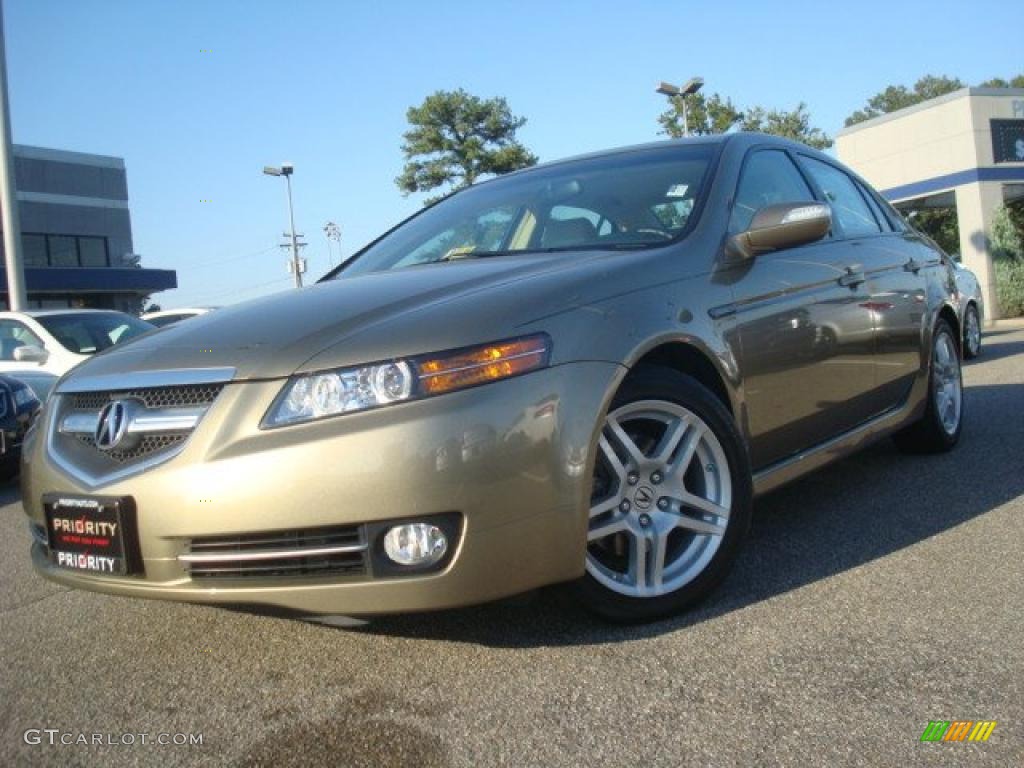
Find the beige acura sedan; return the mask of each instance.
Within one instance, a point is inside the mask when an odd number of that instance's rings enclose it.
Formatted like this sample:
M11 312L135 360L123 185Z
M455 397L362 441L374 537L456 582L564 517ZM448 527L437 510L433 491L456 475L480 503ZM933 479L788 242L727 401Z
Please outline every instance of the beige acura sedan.
M67 585L114 594L218 604L271 604L309 612L365 614L433 609L482 601L568 581L586 606L610 619L645 620L677 612L712 591L724 579L748 528L753 497L890 434L907 450L943 452L957 443L962 421L961 344L949 258L913 231L874 190L832 159L802 145L760 135L738 134L621 149L537 167L473 186L427 208L381 237L315 286L218 310L97 355L61 379L24 447L23 499L34 538L31 557L40 574Z

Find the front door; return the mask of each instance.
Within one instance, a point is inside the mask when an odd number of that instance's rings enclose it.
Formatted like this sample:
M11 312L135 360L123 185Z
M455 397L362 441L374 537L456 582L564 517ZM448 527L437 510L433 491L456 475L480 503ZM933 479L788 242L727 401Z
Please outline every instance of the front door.
M836 238L758 256L740 268L733 285L741 352L740 368L744 384L745 426L748 433L753 467L758 470L823 442L865 421L872 413L866 398L874 387L874 347L872 317L865 305L868 297L862 276L855 271L848 243ZM815 195L787 151L761 148L746 158L733 204L730 233L744 231L758 208L777 203L814 201Z

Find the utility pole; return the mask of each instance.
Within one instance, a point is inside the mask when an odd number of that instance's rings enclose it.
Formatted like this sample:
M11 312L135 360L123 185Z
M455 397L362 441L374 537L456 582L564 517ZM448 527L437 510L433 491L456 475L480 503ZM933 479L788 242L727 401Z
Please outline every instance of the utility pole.
M294 170L293 164L283 163L280 167L264 166L263 174L274 176L284 176L286 181L289 214L291 259L289 267L289 271L294 275L295 287L300 289L303 285L302 275L305 271L305 261L299 257L299 247L305 245L298 242L298 237L295 228L291 184L290 178ZM287 232L284 237L290 237Z
M13 156L11 123L9 113L9 108L2 0L0 0L0 114L0 180L0 206L2 210L2 221L9 308L15 311L23 310L27 304L27 299L22 256L22 245Z
M306 247L307 243L302 242L303 234L292 232L282 233L282 236L286 241L279 246L283 249L289 250L292 254L287 263L287 268L289 273L295 276L296 288L302 288L302 275L306 270L306 262L305 258L298 256L299 249Z
M323 229L328 242L328 254L329 264L333 269L333 262L331 252L331 241L335 242L338 248L339 266L342 260L341 257L341 249L340 245L341 233L341 227L332 221L328 221L325 225Z

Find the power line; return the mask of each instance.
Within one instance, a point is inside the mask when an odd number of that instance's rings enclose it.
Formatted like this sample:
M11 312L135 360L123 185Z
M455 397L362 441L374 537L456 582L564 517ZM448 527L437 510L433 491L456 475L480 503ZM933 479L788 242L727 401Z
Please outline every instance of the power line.
M276 284L286 282L290 282L292 278L288 276L281 278L276 278L272 280L248 286L217 291L213 293L209 293L199 294L198 301L203 302L230 294L235 295L270 286Z

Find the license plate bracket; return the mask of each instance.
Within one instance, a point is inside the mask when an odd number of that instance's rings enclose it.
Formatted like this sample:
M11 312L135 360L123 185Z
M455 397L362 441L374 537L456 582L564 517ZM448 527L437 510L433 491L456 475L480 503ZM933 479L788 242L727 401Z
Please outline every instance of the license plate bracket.
M134 499L130 497L105 497L64 494L47 494L42 498L46 519L49 556L52 564L63 569L100 575L135 575L142 573L142 562L138 544Z

